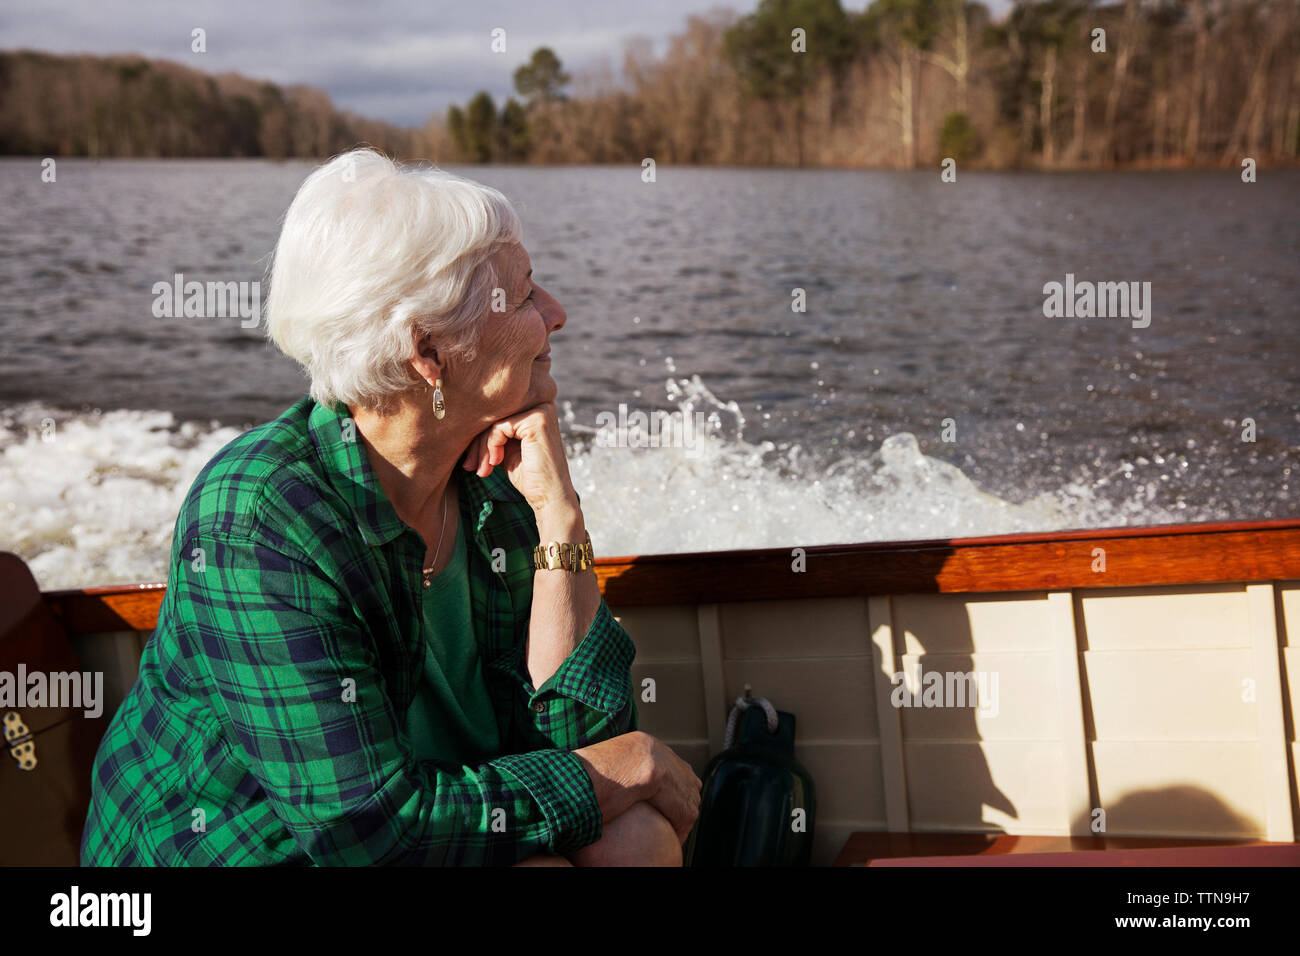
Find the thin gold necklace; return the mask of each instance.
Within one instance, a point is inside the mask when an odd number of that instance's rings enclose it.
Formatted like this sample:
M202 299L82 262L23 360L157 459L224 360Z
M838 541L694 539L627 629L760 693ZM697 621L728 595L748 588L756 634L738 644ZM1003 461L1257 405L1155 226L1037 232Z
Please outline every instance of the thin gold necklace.
M442 514L442 523L440 527L440 533L434 559L431 565L422 569L423 585L427 590L431 585L431 578L434 573L440 553L441 544L445 531L445 526L447 507L447 495L444 493L444 498Z

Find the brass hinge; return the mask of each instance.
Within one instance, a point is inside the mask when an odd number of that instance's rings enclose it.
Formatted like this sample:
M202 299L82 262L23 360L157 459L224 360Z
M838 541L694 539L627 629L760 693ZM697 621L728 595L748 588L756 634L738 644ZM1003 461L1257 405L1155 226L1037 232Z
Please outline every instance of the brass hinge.
M18 763L20 770L33 770L37 764L34 739L18 712L5 713L3 720L5 741L11 755Z

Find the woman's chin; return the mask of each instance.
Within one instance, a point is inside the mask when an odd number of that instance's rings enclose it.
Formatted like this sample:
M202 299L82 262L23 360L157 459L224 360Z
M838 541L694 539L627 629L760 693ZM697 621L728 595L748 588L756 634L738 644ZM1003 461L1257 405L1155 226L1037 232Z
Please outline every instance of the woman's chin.
M539 369L539 373L534 375L531 393L535 398L531 405L555 401L558 393L558 386L548 368Z

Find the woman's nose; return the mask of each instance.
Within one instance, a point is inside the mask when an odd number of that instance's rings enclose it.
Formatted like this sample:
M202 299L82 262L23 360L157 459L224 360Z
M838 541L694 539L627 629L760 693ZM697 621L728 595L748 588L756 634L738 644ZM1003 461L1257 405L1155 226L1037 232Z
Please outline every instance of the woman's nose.
M563 327L567 321L567 313L556 299L539 287L534 287L541 293L544 298L542 311L547 325L548 334Z

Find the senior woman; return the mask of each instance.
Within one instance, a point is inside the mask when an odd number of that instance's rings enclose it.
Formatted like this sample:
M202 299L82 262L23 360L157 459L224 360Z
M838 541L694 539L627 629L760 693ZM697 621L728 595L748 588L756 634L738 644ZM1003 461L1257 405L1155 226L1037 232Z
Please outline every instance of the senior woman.
M629 669L635 648L599 594L582 511L561 447L549 339L567 323L564 309L533 278L517 215L500 192L442 171L401 168L371 150L340 155L308 176L287 213L275 254L267 316L269 334L311 377L311 395L218 451L190 488L176 523L166 597L135 683L98 748L82 864L681 865L681 848L698 812L700 782L689 766L657 739L639 731Z

